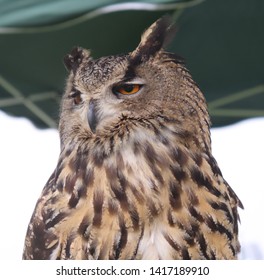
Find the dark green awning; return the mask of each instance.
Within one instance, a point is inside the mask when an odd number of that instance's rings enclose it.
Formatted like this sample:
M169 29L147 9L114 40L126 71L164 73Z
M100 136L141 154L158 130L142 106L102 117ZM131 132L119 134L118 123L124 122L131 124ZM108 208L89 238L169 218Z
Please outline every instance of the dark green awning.
M0 109L12 115L29 117L38 127L55 127L58 117L59 101L64 88L66 72L62 63L62 57L77 45L91 49L94 57L127 52L132 50L137 44L144 29L165 13L173 14L179 31L168 49L185 58L188 66L195 80L199 84L207 99L214 126L225 125L249 117L264 116L264 75L263 71L264 55L264 1L260 0L221 0L144 1L117 1L103 0L97 1L65 0L0 0Z

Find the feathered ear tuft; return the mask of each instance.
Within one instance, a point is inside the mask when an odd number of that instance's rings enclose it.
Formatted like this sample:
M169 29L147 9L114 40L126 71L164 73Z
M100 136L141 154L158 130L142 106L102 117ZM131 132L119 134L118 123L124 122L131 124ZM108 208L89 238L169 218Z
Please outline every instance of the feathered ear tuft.
M64 59L64 64L67 70L70 71L72 70L75 73L77 69L84 59L87 60L90 58L90 52L87 50L80 47L75 47L71 52L71 53L65 56Z
M131 62L134 61L134 64L139 64L140 62L148 60L151 56L155 56L160 50L163 47L168 43L173 36L175 32L175 28L173 24L172 25L172 20L170 16L166 15L159 19L155 22L143 33L140 44L138 46L130 55Z

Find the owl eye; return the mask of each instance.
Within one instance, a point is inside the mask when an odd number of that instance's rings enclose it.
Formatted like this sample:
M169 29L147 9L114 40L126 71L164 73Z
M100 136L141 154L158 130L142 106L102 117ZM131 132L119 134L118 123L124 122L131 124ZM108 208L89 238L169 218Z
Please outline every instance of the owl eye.
M68 97L74 100L73 101L75 105L79 105L82 101L81 94L81 92L77 90L76 90Z
M141 89L143 85L139 84L123 84L115 86L114 86L112 90L114 94L119 95L117 94L127 95L131 95L136 93Z

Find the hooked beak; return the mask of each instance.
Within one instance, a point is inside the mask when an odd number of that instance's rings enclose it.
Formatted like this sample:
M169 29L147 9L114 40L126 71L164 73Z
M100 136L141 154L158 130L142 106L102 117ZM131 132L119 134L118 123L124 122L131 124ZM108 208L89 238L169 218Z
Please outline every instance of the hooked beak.
M98 122L97 110L96 105L97 105L95 100L93 99L91 99L89 103L89 105L87 117L90 128L93 133L97 132L96 131L96 129Z

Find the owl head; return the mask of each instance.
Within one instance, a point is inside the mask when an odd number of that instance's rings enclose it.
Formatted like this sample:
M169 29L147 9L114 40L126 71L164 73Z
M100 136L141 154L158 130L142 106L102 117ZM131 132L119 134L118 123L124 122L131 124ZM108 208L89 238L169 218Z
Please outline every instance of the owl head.
M175 132L183 135L189 139L200 134L202 138L208 133L207 141L210 142L209 131L209 119L205 101L203 96L179 57L174 54L166 52L164 48L174 30L169 17L165 16L154 23L145 31L137 48L128 54L103 57L98 59L93 59L89 51L80 47L74 48L70 54L65 57L64 61L69 73L66 89L62 102L60 122L59 126L62 146L71 141L111 136L112 133L118 133L118 129L131 128L131 124L142 123L158 119L160 123L163 121L170 124Z

